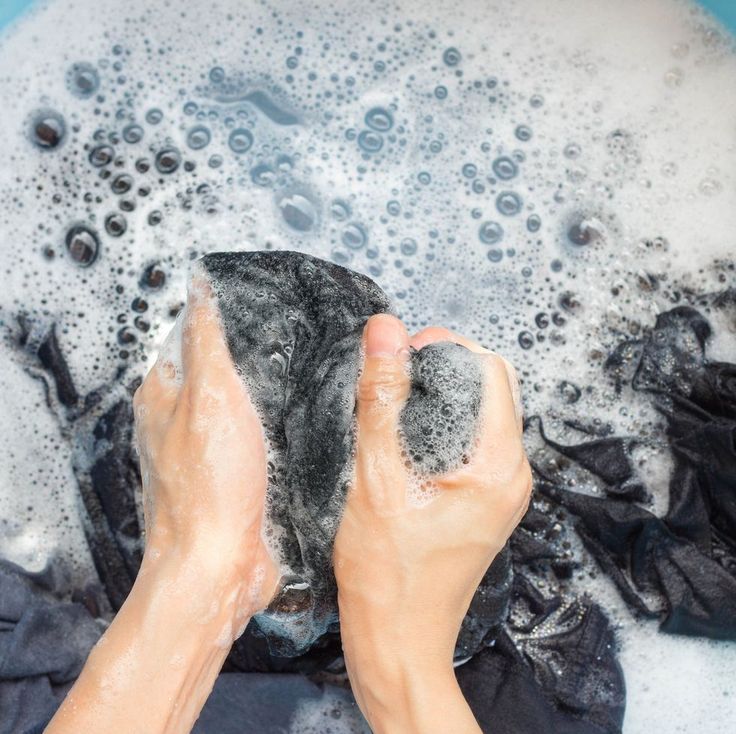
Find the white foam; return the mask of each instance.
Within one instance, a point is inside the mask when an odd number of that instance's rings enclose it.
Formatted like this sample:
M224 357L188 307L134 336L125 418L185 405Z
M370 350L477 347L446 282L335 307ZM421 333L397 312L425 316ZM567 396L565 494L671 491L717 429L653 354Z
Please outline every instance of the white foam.
M661 452L660 419L641 398L626 390L620 398L601 376L602 357L625 336L653 324L656 313L672 305L667 290L714 290L733 283L733 273L717 260L733 258L736 226L736 54L726 33L691 2L676 0L516 0L420 1L312 4L308 16L297 2L265 4L195 0L182 4L129 0L60 0L46 2L0 38L0 107L2 115L0 246L5 262L0 300L3 323L14 330L14 315L24 309L45 328L53 321L81 394L111 380L122 361L130 364L130 376L144 374L183 300L191 256L213 249L291 248L330 258L373 276L393 298L411 330L434 322L449 326L511 359L524 382L525 414L543 413L551 429L567 417L593 418L649 443L643 467L656 489L655 512L665 509L669 460ZM77 512L77 490L69 466L70 452L36 385L20 367L16 349L2 344L0 387L7 407L0 418L0 512L8 529L0 538L0 553L37 568L55 551L75 560L81 576L93 573ZM736 659L729 645L655 635L650 626L628 625L622 631L629 698L626 732L658 729L687 732L722 731L732 719L722 681L736 678ZM127 172L152 191L125 214L128 231L117 239L104 234L104 219L119 203L86 157L96 129L120 132L132 117L146 129L142 144L114 144ZM243 93L261 89L300 118L297 125L279 125L250 103L219 101L207 75L215 65L241 80ZM68 136L59 150L41 152L28 142L33 111L51 108L64 115ZM100 232L101 257L87 270L75 266L65 252L65 233L78 220ZM197 166L195 173L138 174L133 161L154 155L165 144L178 146ZM144 267L160 261L168 279L162 290L146 293L148 332L134 328L131 306ZM367 112L377 105L389 110L394 122L378 153L367 154L357 146ZM79 99L66 86L69 67L82 60L99 69L101 98ZM713 358L733 359L736 336L724 316L714 315ZM517 177L497 185L488 181L495 158L523 154ZM213 141L201 151L186 151L186 133L196 123L210 126ZM228 149L228 134L243 124L255 138L252 150L237 156ZM515 191L523 200L521 213L506 217L497 211L494 198L502 190ZM478 230L486 221L498 221L506 232L500 244L482 243ZM582 388L580 401L568 405L558 389L562 378ZM138 341L130 347L115 342L121 316ZM270 166L273 182L265 187L251 183L256 165ZM561 292L574 291L582 305L571 313L558 306ZM674 664L687 662L702 674L688 686ZM594 243L582 247L571 244L566 233L575 226ZM445 66L441 55L451 45L463 55L459 66ZM146 124L145 113L154 106L164 111L159 125ZM532 128L531 140L519 140L514 131L521 124ZM531 214L542 218L538 232L529 232L525 222ZM160 225L146 224L153 210L163 212ZM223 155L219 169L206 164L212 154ZM54 248L55 259L43 258L44 247ZM447 87L446 99L435 96L437 86ZM191 116L183 108L188 101L198 106Z

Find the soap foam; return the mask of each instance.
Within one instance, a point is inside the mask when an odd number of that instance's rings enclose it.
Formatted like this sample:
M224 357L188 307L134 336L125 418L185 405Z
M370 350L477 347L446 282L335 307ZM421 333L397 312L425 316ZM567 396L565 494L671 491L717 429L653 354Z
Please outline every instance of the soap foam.
M18 313L31 314L39 335L53 324L81 394L113 381L122 365L131 377L144 374L182 305L188 262L209 250L298 248L373 276L393 299L411 331L439 322L509 357L523 380L526 415L542 414L551 434L563 441L570 416L640 438L652 448L643 471L658 463L654 509L664 511L668 471L659 418L642 398L626 391L620 396L601 376L601 362L612 346L652 325L657 312L733 283L736 62L732 39L695 4L681 0L585 0L480 2L318 3L308 19L297 3L188 2L186 8L141 0L59 0L42 4L0 38L0 88L5 136L0 174L2 246L6 264L0 302L5 341L0 352L3 396L0 553L37 569L53 554L62 555L80 580L95 576L82 531L68 443L15 347ZM732 645L667 637L632 621L624 609L619 618L629 696L626 730L723 731L736 716L722 681L736 679ZM714 310L713 358L734 358L734 326ZM697 665L697 683L674 675L675 659ZM111 166L93 164L107 153L100 146L113 149Z

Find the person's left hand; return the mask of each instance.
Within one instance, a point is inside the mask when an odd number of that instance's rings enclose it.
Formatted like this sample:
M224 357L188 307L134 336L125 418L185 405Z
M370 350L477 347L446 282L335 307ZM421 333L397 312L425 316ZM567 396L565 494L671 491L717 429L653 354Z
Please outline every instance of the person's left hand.
M241 377L236 371L224 337L218 308L207 281L200 273L192 279L182 324L180 356L176 340L172 338L134 396L134 409L143 483L146 547L143 566L155 564L156 558L173 555L197 561L193 564L208 573L225 574L238 585L237 614L244 620L269 604L278 580L278 570L267 549L262 536L267 475L266 451L261 423Z

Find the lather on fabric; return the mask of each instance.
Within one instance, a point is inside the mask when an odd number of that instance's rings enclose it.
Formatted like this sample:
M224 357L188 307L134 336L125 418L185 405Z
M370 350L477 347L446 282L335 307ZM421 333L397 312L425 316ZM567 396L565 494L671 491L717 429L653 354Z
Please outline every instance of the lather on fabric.
M264 426L270 450L268 517L279 529L279 554L288 571L285 587L269 609L256 618L277 652L292 655L306 649L337 620L336 589L331 561L333 541L342 512L350 476L356 384L360 363L360 344L364 324L371 315L391 310L388 298L372 280L344 268L297 252L212 253L201 259L218 301L226 338L235 364L243 377ZM459 463L473 441L481 399L482 369L478 356L458 344L444 343L428 346L412 354L412 389L400 420L406 451L420 475L446 471ZM466 622L460 641L462 656L474 653L480 641L470 628L478 625ZM503 619L505 599L500 597L494 625ZM500 560L493 572L505 567L507 577L497 581L508 585L508 564Z

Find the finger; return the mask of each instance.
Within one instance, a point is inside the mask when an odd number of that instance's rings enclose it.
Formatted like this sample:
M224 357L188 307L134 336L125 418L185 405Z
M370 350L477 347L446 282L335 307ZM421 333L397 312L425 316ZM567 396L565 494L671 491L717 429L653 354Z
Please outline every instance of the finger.
M356 468L361 473L368 490L380 494L399 488L399 479L404 473L399 424L401 411L410 392L409 359L409 337L401 320L387 314L381 314L369 318L363 333L364 361L357 389L357 447Z
M224 367L232 368L232 361L223 330L218 306L210 284L203 272L199 271L193 274L189 284L187 301L185 309L182 339L182 359L184 379L188 380L191 375L205 376L221 374Z
M477 452L484 457L494 456L505 461L519 453L523 454L523 447L521 443L521 434L517 417L518 412L506 360L490 352L484 359L483 395L480 413L480 427Z
M481 345L446 328L436 326L432 326L424 329L413 336L410 341L410 346L415 349L418 350L430 344L440 342L450 342L459 344L476 353L488 353L489 351Z

